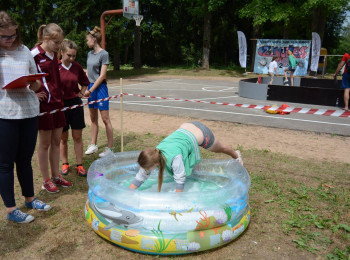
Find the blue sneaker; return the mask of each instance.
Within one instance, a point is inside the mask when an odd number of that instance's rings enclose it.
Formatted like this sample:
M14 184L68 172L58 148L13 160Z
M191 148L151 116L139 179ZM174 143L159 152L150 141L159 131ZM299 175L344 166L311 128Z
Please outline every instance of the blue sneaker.
M7 219L14 222L19 223L28 223L34 220L34 217L28 214L24 213L17 208L10 213L12 214L7 214Z
M25 202L25 206L32 209L36 209L42 211L47 211L51 209L51 206L41 201L36 198L35 197L33 201L29 203Z

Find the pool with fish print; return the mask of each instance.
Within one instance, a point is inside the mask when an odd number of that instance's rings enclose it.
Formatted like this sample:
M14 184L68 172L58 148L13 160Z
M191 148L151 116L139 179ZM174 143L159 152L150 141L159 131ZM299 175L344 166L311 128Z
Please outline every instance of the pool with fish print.
M137 190L132 190L128 188L135 176L139 167L136 162L140 151L133 151L113 154L94 161L88 170L88 182L89 186L88 199L85 206L85 216L92 229L102 237L120 246L133 251L150 254L165 255L183 254L202 251L218 247L230 242L244 232L250 221L249 199L250 178L246 169L234 160L226 160L204 159L194 168L192 175L187 177L184 193L175 193L175 185L172 176L165 174L161 193L157 192L157 169L152 171L147 181Z

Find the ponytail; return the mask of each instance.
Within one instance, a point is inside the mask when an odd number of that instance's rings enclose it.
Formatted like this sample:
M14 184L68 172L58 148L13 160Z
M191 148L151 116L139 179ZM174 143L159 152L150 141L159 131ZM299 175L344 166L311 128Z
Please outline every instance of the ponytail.
M44 24L40 26L38 30L37 35L38 41L36 45L38 45L42 43L43 41L43 36L44 38L43 34L44 35L43 31L46 26L46 24Z
M58 37L63 37L64 35L64 33L61 27L58 25L54 23L47 24L49 25L44 24L39 27L37 34L38 41L36 45L42 44L44 40L44 37L49 37L50 39L54 39Z
M159 157L158 163L159 165L158 182L158 192L161 192L161 188L162 186L164 173L165 163L166 163L164 158L161 152L157 149L156 150L158 151Z

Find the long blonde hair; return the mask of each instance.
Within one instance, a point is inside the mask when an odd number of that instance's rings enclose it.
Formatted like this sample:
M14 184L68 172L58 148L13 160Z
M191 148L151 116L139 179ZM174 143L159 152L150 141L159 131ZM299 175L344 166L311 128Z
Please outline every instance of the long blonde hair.
M166 163L164 158L160 150L152 148L148 148L143 150L140 154L138 158L138 163L142 168L147 169L152 168L157 162L159 166L158 181L158 192L160 192L162 186L164 173L165 163Z
M100 45L101 45L102 37L101 31L100 27L96 26L95 26L93 30L89 31L89 34L96 39L97 43Z
M39 27L37 34L38 41L36 45L43 43L44 39L44 37L49 37L50 39L54 39L59 37L62 36L63 38L64 34L64 33L61 27L58 25L54 23L47 24L49 25L44 24Z
M6 12L4 11L0 11L0 28L3 29L7 29L11 27L15 27L17 36L12 45L13 47L17 47L21 45L22 43L20 37L20 33L17 22Z

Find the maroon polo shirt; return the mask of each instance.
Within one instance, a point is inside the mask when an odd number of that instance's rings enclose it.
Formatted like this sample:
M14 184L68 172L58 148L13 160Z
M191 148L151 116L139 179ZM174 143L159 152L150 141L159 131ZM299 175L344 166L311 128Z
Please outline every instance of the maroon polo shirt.
M65 100L72 99L78 97L78 95L80 91L79 85L84 86L88 86L90 83L81 65L77 62L73 61L68 68L63 63L59 62L59 71L62 85L64 86L64 92L63 99Z
M31 51L38 69L38 73L48 73L48 76L44 77L41 81L42 83L40 89L36 92L40 92L42 91L46 92L47 96L46 100L40 102L40 112L50 111L54 109L62 108L64 103L63 102L63 95L64 91L63 86L61 83L59 72L59 68L57 56L56 52L52 57L45 52L40 45L36 45Z

